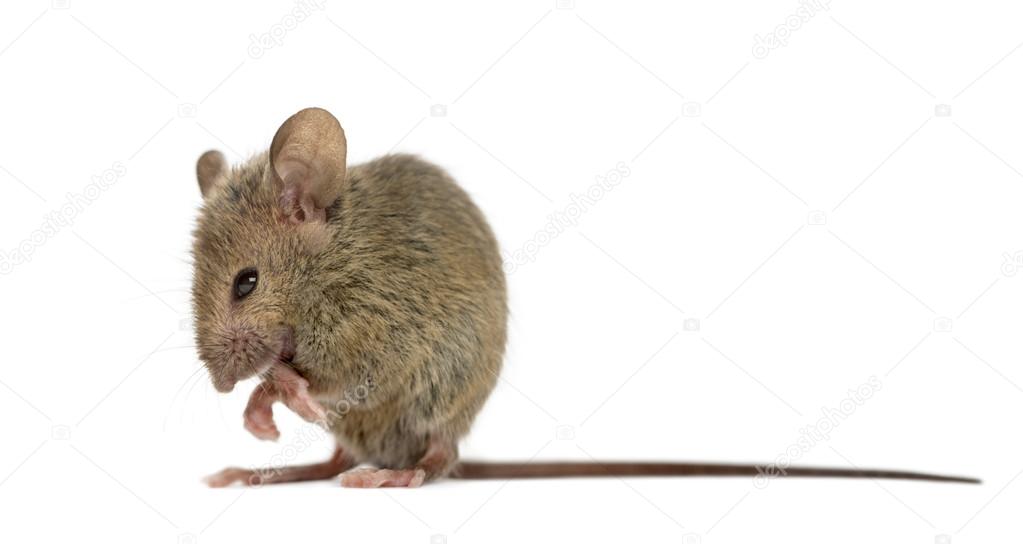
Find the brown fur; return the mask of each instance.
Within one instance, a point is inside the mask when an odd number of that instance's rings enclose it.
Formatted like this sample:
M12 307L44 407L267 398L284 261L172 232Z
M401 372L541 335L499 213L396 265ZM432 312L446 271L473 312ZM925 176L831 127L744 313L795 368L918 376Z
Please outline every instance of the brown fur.
M442 169L411 155L390 155L350 168L333 181L337 196L324 211L325 220L289 221L282 207L281 186L266 152L227 172L204 174L217 183L207 190L194 235L193 301L198 351L215 382L229 389L235 380L261 373L280 349L280 331L290 328L294 334L294 368L309 381L309 390L333 415L329 425L342 447L357 461L395 468L411 467L426 451L431 439L453 444L465 434L495 384L503 357L507 311L504 277L496 241L480 210ZM233 301L231 291L235 275L247 266L259 269L259 286L247 298ZM245 339L240 349L236 343L240 333Z

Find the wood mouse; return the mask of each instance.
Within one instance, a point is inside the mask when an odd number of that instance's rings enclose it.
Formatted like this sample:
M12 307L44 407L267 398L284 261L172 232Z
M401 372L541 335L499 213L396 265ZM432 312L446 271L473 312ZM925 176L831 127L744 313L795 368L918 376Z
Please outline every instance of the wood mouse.
M196 170L203 201L194 235L192 300L197 350L218 392L230 392L238 381L258 375L263 381L253 392L245 412L245 427L261 440L278 438L270 407L279 400L306 420L320 423L334 435L338 447L331 459L317 464L258 470L229 468L206 478L214 488L236 483L251 485L338 477L345 487L415 487L444 476L466 478L516 478L576 476L764 475L895 478L967 482L975 479L895 471L790 468L750 465L662 463L458 463L458 444L496 384L504 353L507 315L506 283L496 239L480 210L444 170L415 156L398 154L347 167L345 134L338 120L325 109L307 108L286 119L273 137L269 150L232 169L219 151L208 151L199 158Z

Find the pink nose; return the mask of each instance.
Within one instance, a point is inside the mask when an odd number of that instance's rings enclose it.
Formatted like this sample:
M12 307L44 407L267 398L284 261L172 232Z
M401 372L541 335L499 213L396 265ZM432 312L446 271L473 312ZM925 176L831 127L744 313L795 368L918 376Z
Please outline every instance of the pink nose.
M236 355L244 355L247 350L253 343L255 338L251 330L240 329L235 331L231 338L230 347L232 352Z

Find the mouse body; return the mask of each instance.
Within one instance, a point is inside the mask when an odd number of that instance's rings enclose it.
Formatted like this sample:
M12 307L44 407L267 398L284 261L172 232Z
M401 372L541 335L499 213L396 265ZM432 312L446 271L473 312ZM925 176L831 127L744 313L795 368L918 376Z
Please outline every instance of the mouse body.
M416 468L403 476L414 484L447 474L457 461L457 441L465 434L496 383L505 347L507 309L505 279L496 240L481 211L444 170L413 155L388 155L348 169L345 136L338 121L324 109L312 108L298 112L280 127L269 150L232 169L217 151L200 157L197 172L204 200L194 235L193 305L198 352L219 392L229 392L237 381L257 375L264 377L246 412L246 426L260 438L276 438L269 405L280 399L308 419L322 422L335 435L344 465L370 463L383 472Z

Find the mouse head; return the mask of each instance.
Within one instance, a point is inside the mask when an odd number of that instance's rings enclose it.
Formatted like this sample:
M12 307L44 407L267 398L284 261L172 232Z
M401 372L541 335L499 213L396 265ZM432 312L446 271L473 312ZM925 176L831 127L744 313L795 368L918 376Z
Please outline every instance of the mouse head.
M198 159L197 174L203 202L194 236L192 254L194 262L192 297L198 355L206 366L217 391L229 392L238 381L266 371L275 361L290 362L301 353L296 353L295 320L308 300L316 300L314 276L319 256L330 241L328 214L344 183L346 167L346 140L340 124L328 111L310 107L290 117L278 130L268 151L239 166L230 169L219 151L208 151Z

